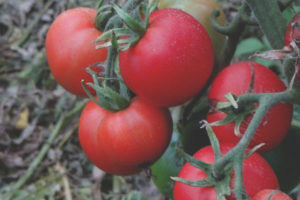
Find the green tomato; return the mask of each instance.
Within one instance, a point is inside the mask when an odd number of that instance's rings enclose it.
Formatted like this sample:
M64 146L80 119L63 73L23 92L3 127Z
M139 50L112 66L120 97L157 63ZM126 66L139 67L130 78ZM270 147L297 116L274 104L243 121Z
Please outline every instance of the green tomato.
M171 141L167 149L160 159L151 166L152 176L152 180L153 182L161 193L167 197L172 198L172 192L174 184L174 182L169 178L172 176L177 176L180 170L184 163L184 160L178 154L176 149L181 147L180 140L180 136L178 131L174 125L174 127Z
M199 120L193 120L186 124L184 126L180 125L180 133L178 129L174 124L172 137L171 141L167 149L160 159L155 163L151 167L152 175L152 180L160 192L167 197L172 198L173 192L174 182L169 178L172 176L177 176L185 161L177 152L178 148L182 149L187 153L192 154L200 148L209 144L208 138L205 133L205 129L200 129Z
M158 8L160 9L167 8L175 8L180 9L186 12L191 15L201 23L206 29L211 38L213 44L215 56L217 59L220 55L226 39L227 38L223 35L214 30L214 29L211 25L210 21L210 17L212 12L215 8L219 8L220 10L220 15L217 20L219 24L224 26L226 22L226 18L225 15L220 6L215 0L159 0ZM151 3L154 0L150 0Z

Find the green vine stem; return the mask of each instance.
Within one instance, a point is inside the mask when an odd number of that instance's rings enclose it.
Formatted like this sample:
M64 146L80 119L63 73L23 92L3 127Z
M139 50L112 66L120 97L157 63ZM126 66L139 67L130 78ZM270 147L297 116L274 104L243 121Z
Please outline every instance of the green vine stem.
M74 118L78 112L80 112L86 103L88 101L84 100L76 104L75 108L66 114L60 117L59 121L58 121L48 139L45 143L37 156L31 164L25 173L16 183L11 186L11 189L7 195L4 199L9 200L13 198L16 194L19 189L23 186L34 173L34 172L41 162L46 154L53 143L55 139L60 132L62 128Z
M271 45L273 49L281 49L284 45L284 39L286 27L286 22L281 13L277 0L246 0L247 3L253 12L258 21L259 24L262 31L263 31Z
M136 10L136 8L144 1L142 0L128 0L122 7L123 11L131 14L132 13ZM107 22L104 31L110 30L112 28L117 28L122 26L122 20L118 15L114 15L116 16L112 16Z
M243 183L241 187L242 179L242 170L238 168L240 164L241 167L244 159L244 153L253 137L257 128L264 117L267 113L270 108L275 105L282 102L294 104L300 104L300 92L292 88L288 88L286 91L275 93L251 94L247 94L239 96L239 106L245 105L251 103L257 102L259 105L256 112L253 117L245 133L237 145L221 158L215 161L214 166L214 171L222 171L229 162L234 162L235 174L236 179L235 180L235 194L241 197L237 199L245 199L241 195L245 194L244 192Z
M246 194L245 188L244 188L242 172L243 166L241 161L243 161L243 154L239 154L233 162L235 173L235 179L234 190L236 198L240 200L250 200L250 199Z
M211 23L214 28L214 29L223 34L228 36L228 38L226 42L222 51L221 57L217 61L215 69L215 73L219 71L225 67L229 65L235 52L237 46L241 35L245 29L249 16L248 18L249 9L246 3L244 1L239 9L237 14L230 24L224 27L219 25L216 20L219 15L220 14L218 10L214 10L212 13L211 18Z

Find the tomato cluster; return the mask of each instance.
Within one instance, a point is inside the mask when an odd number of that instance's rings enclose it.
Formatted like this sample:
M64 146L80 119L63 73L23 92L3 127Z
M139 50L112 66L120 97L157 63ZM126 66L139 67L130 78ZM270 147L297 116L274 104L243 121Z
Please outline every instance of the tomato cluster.
M111 31L112 41L101 46L102 48L96 50L94 42L102 33L95 27L96 11L88 8L78 8L67 10L57 17L49 29L46 40L46 52L50 68L55 80L67 90L79 96L86 97L86 92L91 96L97 96L87 103L81 114L79 124L79 139L83 150L92 163L108 173L122 175L127 175L139 172L156 162L166 150L171 140L173 123L170 112L168 108L181 105L207 89L209 111L206 118L209 126L211 125L223 155L239 144L259 106L259 102L239 104L239 97L250 94L267 94L284 92L288 88L275 73L264 65L250 61L239 62L232 64L213 76L212 82L207 82L212 75L214 62L220 55L226 37L215 31L208 21L213 10L222 8L214 1L193 0L189 1L175 1L161 0L158 5L159 9L139 18L147 19L145 27L133 28L138 23L126 23L128 27L138 31L139 38L126 48L121 48L122 40L129 40L132 35L127 36ZM262 147L242 161L243 181L247 195L255 199L261 199L279 188L278 180L272 169L259 153L270 151L282 141L289 129L292 120L293 104L281 103L270 108L258 125L247 151L263 143ZM193 200L200 199L215 200L217 196L216 187L193 187L177 181L174 186L173 195L175 200ZM122 87L115 84L100 83L85 70L105 61L104 66L93 69L100 80L106 74L104 80L116 78L131 90L132 97L126 97L128 104L124 107L111 110L104 106L112 101L119 101L115 94L123 95L125 92L115 91ZM187 180L194 181L201 180L209 176L205 172L187 162L181 169L178 176ZM212 146L207 146L197 151L193 157L208 164L214 164L216 158ZM286 36L286 46L298 38L298 29L294 32L292 27L294 23L290 23ZM84 91L81 85L82 80L100 85L105 89L99 90L100 86L90 88ZM119 47L117 56L112 58L110 46ZM173 154L165 160L176 159L174 146L166 152ZM225 24L225 14L220 10L219 24ZM230 180L231 191L233 189L236 176L234 170ZM105 66L118 59L116 69L111 70L111 66ZM121 10L115 9L121 18L129 18ZM237 199L232 191L226 198L230 200ZM171 193L166 185L160 182L166 192ZM178 169L167 176L177 175ZM222 181L222 177L215 177L216 181ZM229 123L219 123L229 118ZM274 193L274 197L280 195L280 193ZM98 96L101 92L108 94ZM108 77L107 73L116 77ZM167 177L163 181L171 181ZM107 59L107 50L110 54ZM298 20L298 15L293 20ZM105 37L110 34L106 32Z

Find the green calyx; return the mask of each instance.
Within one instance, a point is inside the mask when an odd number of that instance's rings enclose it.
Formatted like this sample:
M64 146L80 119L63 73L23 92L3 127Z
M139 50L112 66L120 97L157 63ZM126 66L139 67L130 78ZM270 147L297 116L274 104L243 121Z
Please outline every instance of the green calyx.
M231 194L230 183L233 168L233 164L229 161L222 171L216 171L214 164L209 164L199 160L191 156L183 151L179 149L178 152L184 159L192 165L202 170L207 176L207 177L201 180L193 181L188 180L178 177L171 177L171 179L175 181L179 181L185 184L195 187L214 187L218 196L217 195L217 200L226 200L226 196L228 196ZM222 156L219 143L214 133L209 125L206 122L202 125L205 126L210 140L212 145L213 151L215 156L215 160L221 159Z
M241 105L238 104L238 97L230 93L225 96L228 100L227 102L219 102L216 107L219 111L226 113L226 117L223 119L219 121L214 122L209 125L214 126L220 126L233 122L235 122L234 132L236 136L241 137L243 136L240 132L240 128L244 120L251 114L255 113L255 112L257 108L258 107L253 104Z
M91 100L92 100L96 103L103 108L107 110L113 111L117 111L125 109L130 103L130 97L128 88L125 85L118 70L119 69L118 56L118 46L115 35L112 36L111 46L108 53L108 57L105 63L102 63L104 67L103 66L104 72L104 79L103 74L99 74L94 71L90 68L87 68L87 72L92 76L93 83L85 83L82 79L81 83L83 88ZM86 85L87 85L96 91L96 97L94 97L88 89ZM100 83L99 79L103 79Z
M96 47L99 48L105 48L111 46L112 35L115 35L117 38L117 42L119 46L119 50L124 51L133 45L137 43L144 34L146 32L150 15L153 11L157 9L158 2L157 0L148 5L148 6L142 3L133 9L129 10L132 12L127 12L125 8L124 10L117 5L118 4L113 3L109 5L113 10L116 15L110 18L114 19L114 17L119 17L114 20L117 21L120 19L123 23L113 22L110 22L114 25L106 24L105 32L101 36L96 39L95 43L102 43Z
M214 187L218 196L217 195L217 200L226 200L226 196L228 196L231 194L230 183L232 172L233 166L230 164L225 167L223 176L221 177L215 177L214 173L213 172L214 168L213 164L208 164L197 159L196 159L188 154L185 153L181 150L179 150L180 155L192 165L200 169L206 173L207 177L201 180L193 181L188 180L178 177L171 177L172 180L181 182L188 185L195 187Z

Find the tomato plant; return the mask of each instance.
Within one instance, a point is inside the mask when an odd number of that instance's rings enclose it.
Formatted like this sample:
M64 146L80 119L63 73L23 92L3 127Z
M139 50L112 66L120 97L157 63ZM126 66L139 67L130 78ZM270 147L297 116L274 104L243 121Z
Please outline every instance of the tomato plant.
M204 26L208 33L212 41L214 49L214 54L216 58L218 58L220 54L224 44L226 38L225 35L223 35L217 32L212 26L210 20L211 13L212 13L214 9L218 8L220 12L220 16L218 17L217 22L221 25L225 25L226 21L226 19L225 15L220 6L215 0L191 0L187 1L177 0L159 0L159 4L158 5L159 9L168 8L175 8L180 9L186 12L191 15L196 19Z
M293 199L286 194L280 191L268 189L264 189L264 190L259 191L253 198L252 200L291 200Z
M252 197L259 191L266 188L277 189L279 188L277 178L271 167L269 165L258 153L254 153L243 161L243 180L247 194ZM184 184L180 182L176 182L174 188L173 194L174 196L174 200L196 200L200 199L211 200L217 200L217 195L215 189L212 187L194 187ZM189 163L186 163L180 171L178 176L185 179L190 180L199 180L204 179L207 175L201 170L193 166ZM202 148L193 155L193 157L204 162L209 163L214 163L214 153L211 146L206 147ZM220 149L223 154L227 153L234 145L230 144L222 144ZM226 199L231 200L236 199L233 194ZM233 174L231 181L231 186L233 188L234 176Z
M141 98L153 104L153 105L166 107L178 105L186 101L195 95L203 88L211 73L213 65L213 51L211 42L209 36L204 28L199 22L189 15L184 12L177 9L164 9L153 12L150 16L149 23L147 30L137 43L124 52L120 52L119 59L121 74L127 86Z
M103 49L95 50L95 44L92 42L102 33L96 29L94 22L96 15L96 10L88 8L81 7L79 8L70 9L60 14L55 20L50 27L46 37L46 53L50 69L56 81L67 90L72 93L79 96L85 97L86 95L81 85L81 80L85 80L85 82L92 82L90 75L86 72L86 68L98 62L103 62L106 58L107 50ZM100 72L101 68L95 68L95 71Z
M85 153L91 162L96 166L107 172L121 174L130 174L138 172L139 170L130 166L126 166L121 163L114 161L106 154L99 144L97 137L97 129L102 120L107 116L110 112L104 109L99 106L94 102L91 99L86 105L83 110L80 117L78 134L79 132L79 140L82 148Z
M254 93L270 93L284 91L286 88L283 82L271 70L260 64L252 62L238 62L226 68L221 72L217 76L213 82L209 91L208 97L212 105L214 105L218 102L227 101L225 97L226 94L231 93L238 95L246 94L247 92ZM261 152L265 152L277 146L284 137L289 129L292 117L293 107L291 104L277 104L270 109L260 124L250 144L250 147L263 143L266 144L257 151ZM238 142L240 138L234 132L235 123L233 122L228 124L212 127L215 133L221 143L228 142ZM208 122L213 122L221 120L227 115L223 112L219 111L214 111L208 114L207 119ZM253 115L250 114L243 122L240 127L241 134L244 133ZM242 108L241 111L235 111L238 112L243 112Z
M149 166L160 157L168 145L171 137L172 129L172 122L168 110L157 108L139 99L134 99L126 109L116 112L107 111L92 102L88 104L81 115L79 129L80 142L87 155L95 165L109 173L125 175L140 171Z

